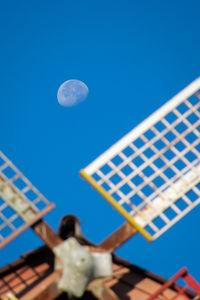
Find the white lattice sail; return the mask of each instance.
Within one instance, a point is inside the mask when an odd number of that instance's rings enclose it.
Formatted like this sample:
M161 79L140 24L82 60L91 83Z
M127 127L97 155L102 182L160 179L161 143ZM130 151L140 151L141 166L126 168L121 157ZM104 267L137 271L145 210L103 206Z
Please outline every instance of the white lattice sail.
M198 78L164 105L110 148L79 173L97 190L134 226L150 241L157 238L192 209L200 202L200 78Z
M54 208L54 204L50 203L31 183L12 163L0 150L0 249L2 248L18 235L41 218L52 209Z

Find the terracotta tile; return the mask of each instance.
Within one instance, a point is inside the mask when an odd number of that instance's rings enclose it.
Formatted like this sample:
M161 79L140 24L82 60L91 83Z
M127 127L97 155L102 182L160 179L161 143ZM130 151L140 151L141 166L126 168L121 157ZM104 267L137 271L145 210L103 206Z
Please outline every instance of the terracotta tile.
M145 278L136 285L137 288L143 290L143 291L147 291L151 294L155 293L161 286L162 285L157 282L152 280L153 279Z
M129 299L140 300L147 300L149 296L150 295L140 290L135 288L136 289L134 289L127 293L127 295L131 298Z

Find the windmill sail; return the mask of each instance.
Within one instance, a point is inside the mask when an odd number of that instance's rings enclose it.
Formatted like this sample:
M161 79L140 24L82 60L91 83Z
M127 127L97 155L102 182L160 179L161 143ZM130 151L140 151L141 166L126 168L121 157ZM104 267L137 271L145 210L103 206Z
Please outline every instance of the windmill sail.
M6 245L13 239L27 228L43 217L47 213L54 208L54 204L50 203L31 183L13 164L1 151L0 154L0 249Z
M191 210L200 202L200 78L198 78L120 140L79 173L85 179L98 191L139 231L150 241L157 238Z

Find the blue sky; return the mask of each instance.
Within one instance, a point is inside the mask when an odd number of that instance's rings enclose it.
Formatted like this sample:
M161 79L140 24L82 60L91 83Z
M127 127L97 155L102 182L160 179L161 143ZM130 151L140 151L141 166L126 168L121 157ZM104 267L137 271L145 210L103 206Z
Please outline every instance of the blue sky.
M200 21L199 16L200 2L196 0L140 1L88 1L60 1L7 1L1 4L0 17L0 36L1 40L0 55L0 89L1 133L0 148L48 199L56 204L56 209L44 218L56 231L62 214L73 213L80 218L84 234L97 244L124 222L123 218L85 182L78 175L79 170L84 167L188 84L200 75L200 48L199 35ZM187 266L191 274L200 281L199 266L200 245L199 240L199 206L156 241L150 244L139 234L118 250L117 254L140 266L166 277L171 276L183 266ZM59 85L64 81L73 78L80 79L86 83L90 91L87 100L74 107L66 108L59 106L56 96ZM0 252L0 266L19 257L19 255L42 244L30 229Z

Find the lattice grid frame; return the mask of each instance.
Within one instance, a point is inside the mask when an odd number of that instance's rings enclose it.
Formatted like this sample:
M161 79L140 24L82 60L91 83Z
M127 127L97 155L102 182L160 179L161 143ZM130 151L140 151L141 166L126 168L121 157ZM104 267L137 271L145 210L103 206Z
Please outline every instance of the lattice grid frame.
M0 249L6 245L13 239L27 228L32 225L38 220L40 219L51 210L54 208L54 204L49 202L32 184L13 164L0 150Z
M85 179L97 190L135 227L149 240L156 239L200 202L200 100L200 77L182 91L170 100L158 110L115 144L88 166L80 172L81 176Z

